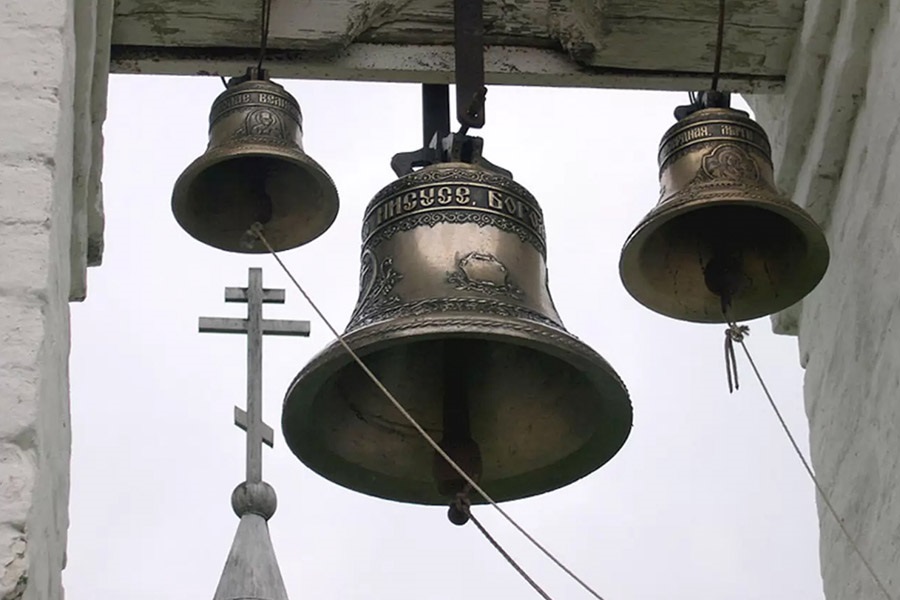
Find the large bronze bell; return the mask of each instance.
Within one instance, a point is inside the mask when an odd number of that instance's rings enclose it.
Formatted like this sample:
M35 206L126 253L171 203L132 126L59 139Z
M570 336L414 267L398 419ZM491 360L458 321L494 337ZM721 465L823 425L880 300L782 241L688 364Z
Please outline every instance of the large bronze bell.
M527 497L567 485L600 467L620 449L631 430L632 410L624 384L603 358L566 331L554 307L548 287L542 212L533 195L508 177L468 163L442 163L406 175L380 191L368 206L363 223L360 296L345 333L346 341L414 417L496 501ZM313 359L295 378L286 396L282 424L287 443L300 460L326 478L353 490L398 501L428 504L444 503L463 487L462 481L397 411L336 341ZM483 501L473 492L472 502Z
M338 193L328 173L304 152L302 146L302 118L299 104L283 87L270 81L257 70L249 70L247 76L230 82L227 89L213 102L210 114L209 144L206 152L187 167L175 184L172 201L172 207L176 220L191 236L208 245L228 251L247 253L265 252L266 248L253 236L246 235L248 230L256 221L263 225L263 234L276 250L285 250L305 244L324 233L335 219L338 209Z
M679 319L697 322L721 322L750 319L777 312L801 300L823 278L830 256L822 230L806 212L778 193L774 184L770 145L764 130L743 112L727 108L703 108L680 120L664 134L659 151L661 196L658 203L630 235L621 253L620 274L625 287L638 301L654 311Z

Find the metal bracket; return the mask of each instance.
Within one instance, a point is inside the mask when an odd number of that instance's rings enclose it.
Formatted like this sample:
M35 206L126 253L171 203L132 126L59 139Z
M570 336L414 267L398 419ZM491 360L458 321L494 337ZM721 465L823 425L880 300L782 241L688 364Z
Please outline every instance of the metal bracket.
M687 117L701 109L708 108L730 108L731 96L729 92L723 92L715 90L708 90L697 93L695 97L693 92L691 92L692 104L680 106L676 108L674 114L677 121Z
M484 168L511 178L511 173L485 159L482 154L483 142L481 138L466 135L464 131L457 133L450 133L449 85L433 85L425 84L422 91L423 113L423 147L415 151L399 153L392 157L391 166L398 178L411 173L414 169L445 162L461 162L479 165Z
M513 177L511 172L492 163L482 156L483 139L458 133L452 133L439 140L436 132L429 145L416 151L395 154L391 160L391 166L398 178L410 174L417 168L447 162L461 162L477 165L512 179Z
M227 80L226 85L226 89L248 81L268 81L268 72L266 69L255 67L248 67L244 75L233 77Z
M462 127L462 134L470 128L482 128L485 122L484 108L486 91L484 68L484 33L483 0L454 0L455 60L455 71L457 119Z

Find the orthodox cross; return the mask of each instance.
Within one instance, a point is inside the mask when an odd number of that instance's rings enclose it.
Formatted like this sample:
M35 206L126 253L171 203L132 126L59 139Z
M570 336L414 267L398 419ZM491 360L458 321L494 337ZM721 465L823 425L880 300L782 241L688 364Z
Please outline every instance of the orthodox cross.
M267 303L285 303L285 289L265 289L262 285L262 271L258 268L249 268L248 287L244 288L225 287L225 302L248 303L248 315L247 319L231 318L199 317L199 331L213 333L247 333L247 406L246 411L236 406L234 412L235 424L247 433L246 466L246 478L249 483L262 482L262 443L273 446L274 436L272 428L264 423L262 417L262 339L264 334L288 336L309 336L310 323L306 321L274 320L262 319L262 304Z

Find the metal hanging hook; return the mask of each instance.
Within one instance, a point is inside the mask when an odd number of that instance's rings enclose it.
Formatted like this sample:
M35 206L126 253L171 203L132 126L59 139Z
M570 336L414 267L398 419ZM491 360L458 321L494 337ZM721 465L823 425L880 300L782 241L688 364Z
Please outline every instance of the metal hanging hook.
M444 162L461 162L478 165L512 179L512 174L507 170L493 164L482 156L483 142L481 138L467 135L468 125L462 125L459 132L451 133L450 114L450 98L449 85L441 84L423 84L422 89L422 115L423 147L415 151L398 153L391 158L391 166L398 178L410 174L416 169ZM483 93L480 98L483 106ZM483 107L481 111L483 117Z
M482 128L485 122L485 98L486 94L484 66L484 33L483 0L454 0L455 58L455 68L457 119L461 126L460 134L465 134L469 128Z

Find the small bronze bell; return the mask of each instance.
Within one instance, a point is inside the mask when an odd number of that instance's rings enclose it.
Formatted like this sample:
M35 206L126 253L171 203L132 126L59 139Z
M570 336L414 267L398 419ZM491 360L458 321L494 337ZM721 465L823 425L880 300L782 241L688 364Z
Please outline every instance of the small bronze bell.
M805 211L778 194L774 184L770 145L764 130L743 112L723 107L702 108L680 120L664 134L659 151L661 196L657 204L630 235L621 253L620 276L629 293L648 308L673 318L697 322L721 322L751 319L780 311L803 299L823 277L829 261L829 250L822 230Z
M211 109L208 149L181 174L174 187L172 207L176 220L191 236L204 243L223 250L246 253L266 252L266 248L254 237L245 233L256 222L263 224L263 233L277 252L305 244L324 233L335 219L338 209L338 195L333 182L325 170L302 150L302 117L298 103L283 87L268 80L262 72L251 68L247 76L230 81L227 89L214 101Z
M404 176L379 192L368 206L363 223L360 296L345 334L346 341L422 426L496 501L527 497L567 485L602 466L621 448L631 430L632 412L626 389L613 369L597 353L566 331L553 305L548 286L542 211L533 196L507 176L467 163L441 163ZM282 424L287 443L300 460L327 479L363 493L404 502L442 505L464 487L460 478L426 443L336 341L312 360L296 377L286 396ZM473 492L472 502L484 501Z

